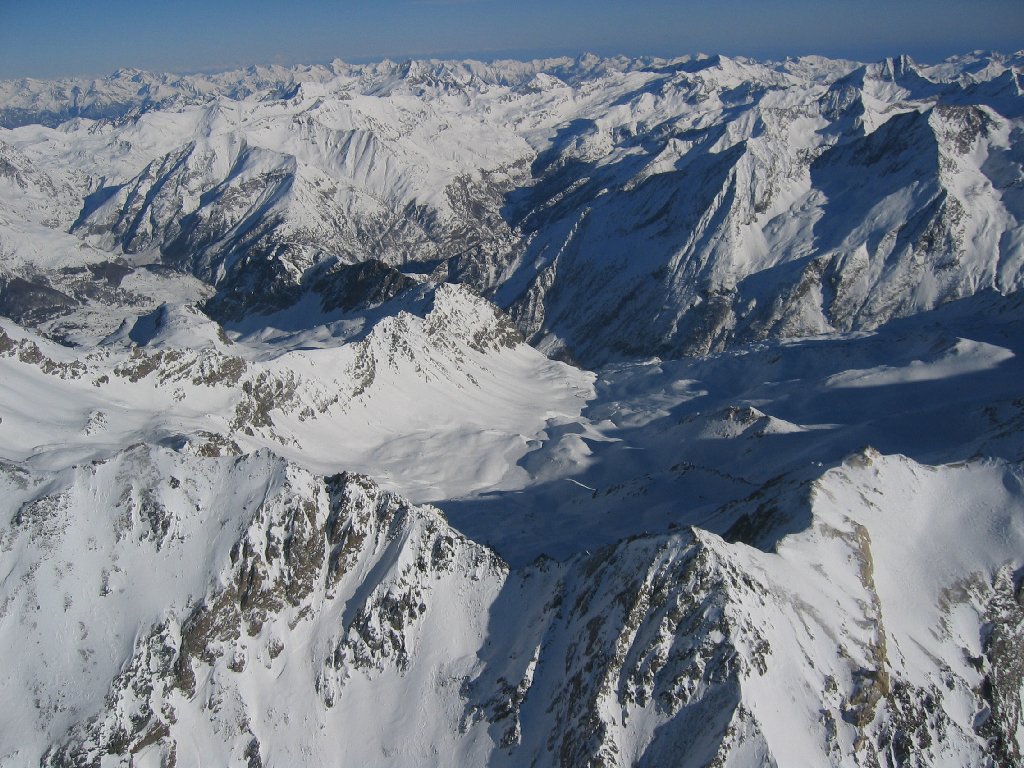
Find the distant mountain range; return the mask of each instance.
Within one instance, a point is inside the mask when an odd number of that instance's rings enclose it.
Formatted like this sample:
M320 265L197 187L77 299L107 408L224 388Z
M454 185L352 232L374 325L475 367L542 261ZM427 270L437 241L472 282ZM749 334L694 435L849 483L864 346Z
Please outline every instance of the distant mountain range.
M181 76L122 70L102 80L0 81L0 650L0 766L401 765L667 766L1017 766L1024 756L1024 55L976 52L927 66L903 56L870 64L811 57L771 62L721 56L343 64Z

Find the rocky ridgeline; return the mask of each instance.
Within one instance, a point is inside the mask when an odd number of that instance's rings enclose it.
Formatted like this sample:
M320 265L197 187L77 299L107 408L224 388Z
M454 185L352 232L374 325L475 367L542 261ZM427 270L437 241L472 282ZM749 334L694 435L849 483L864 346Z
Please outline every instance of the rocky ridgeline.
M903 57L865 66L815 58L769 63L723 57L333 65L178 78L124 70L106 81L0 84L0 405L0 646L5 649L0 765L594 765L1016 765L1021 761L1022 526L1020 354L1022 58L979 53L930 68ZM358 468L417 499L441 499L455 523L340 467ZM593 376L538 353L593 365L626 360Z
M0 632L25 638L12 652L42 654L43 662L20 674L7 695L35 695L42 764L58 766L113 764L279 764L317 756L382 755L397 743L399 761L415 762L436 751L487 758L492 764L582 765L788 763L801 754L839 765L983 764L986 753L1011 766L1018 759L1020 595L1015 573L1005 568L967 572L949 583L928 610L937 618L934 627L905 627L886 584L891 548L877 546L880 518L898 510L845 506L844 499L873 494L869 482L932 483L936 470L867 452L796 493L781 487L772 503L750 504L749 514L771 516L777 506L804 504L812 526L759 550L702 530L638 537L559 563L545 558L518 571L451 528L436 509L411 505L359 475L316 477L266 453L209 460L140 445L101 463L46 476L5 468L4 480L16 509L1 549L16 569L8 580ZM352 718L383 722L413 694L425 697L399 733L364 732L353 747ZM978 466L940 469L939 485L959 473L1013 473L1008 468ZM75 627L60 646L44 643L49 620ZM104 700L89 698L82 675L110 680ZM47 583L56 576L66 583L63 608L50 605ZM915 640L933 648L937 638L946 654L925 658L909 651ZM1016 543L999 543L990 560L997 563ZM926 585L910 581L918 600L929 603ZM126 654L101 647L106 632ZM1007 512L992 508L981 519L1000 520Z
M543 350L593 366L630 357L697 355L752 341L869 328L990 288L1007 293L1020 287L1022 271L1019 136L1024 115L1020 58L992 55L927 67L904 57L866 66L815 58L775 64L722 56L671 61L598 59L494 64L409 62L407 66L282 68L195 81L136 73L107 82L113 104L133 77L167 98L139 98L127 116L65 123L59 149L13 131L3 134L4 183L13 190L6 204L26 215L21 199L43 201L34 218L73 234L112 263L142 257L198 277L215 291L206 308L217 320L234 322L288 308L338 267L380 262L413 277L468 284L507 311L523 336ZM71 313L83 297L68 294L62 278L36 266L11 272L34 286L40 316ZM50 93L62 106L40 107L39 121L85 98L66 83ZM3 84L13 103L39 86ZM161 138L147 140L151 121Z

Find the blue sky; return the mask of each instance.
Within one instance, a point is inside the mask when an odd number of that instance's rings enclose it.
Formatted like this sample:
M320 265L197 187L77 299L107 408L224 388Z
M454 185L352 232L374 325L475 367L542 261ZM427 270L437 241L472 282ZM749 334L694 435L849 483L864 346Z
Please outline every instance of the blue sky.
M0 0L0 78L107 74L120 66L179 72L230 68L255 63L311 63L339 57L350 61L430 55L482 58L576 53L681 55L700 51L768 57L814 53L868 60L903 52L923 61L936 61L954 53L982 48L1010 52L1024 47L1024 0L887 0L763 0L759 2L718 1L532 0L378 0L374 2L311 0L286 3L254 0Z

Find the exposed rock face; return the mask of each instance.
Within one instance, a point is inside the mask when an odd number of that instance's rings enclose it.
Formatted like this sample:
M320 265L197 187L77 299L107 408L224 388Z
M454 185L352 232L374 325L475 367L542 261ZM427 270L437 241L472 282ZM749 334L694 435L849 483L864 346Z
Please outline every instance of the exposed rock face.
M992 56L983 68L977 60L927 67L905 58L864 66L813 58L776 64L720 57L673 61L580 60L484 65L446 62L262 71L188 80L137 73L112 78L104 87L115 113L127 78L164 97L136 97L130 115L113 120L99 139L86 120L66 128L66 142L88 145L96 157L68 176L52 148L36 145L0 151L7 185L52 190L63 201L49 220L71 231L112 258L159 255L165 264L198 277L216 290L207 310L224 322L294 306L310 288L322 294L325 309L382 301L403 284L381 266L439 281L466 283L508 311L522 334L546 352L594 366L631 357L698 355L753 341L869 328L987 289L1010 293L1021 285L1021 95L1019 58ZM102 91L90 91L88 108L66 83L50 93L61 106L40 107L39 120L62 110L104 110ZM160 140L138 141L158 115Z
M0 133L0 536L0 766L400 765L589 766L1017 766L1022 759L1024 484L1024 305L1021 301L1024 137L1021 58L978 54L928 68L903 57L868 66L811 58L772 64L722 57L332 65L179 78L126 71L97 82L0 83L0 124L62 124ZM619 362L591 373L557 361Z
M321 296L321 309L325 312L339 309L346 312L365 310L379 305L418 284L397 270L377 261L367 261L354 265L341 267L331 270L316 280L311 287Z
M543 345L566 346L576 358L592 363L639 355L704 354L739 342L870 327L973 292L982 283L1008 292L1019 285L1020 252L1006 240L986 240L984 222L1007 221L1001 191L1003 175L992 163L974 164L974 153L993 142L993 158L1001 157L1005 133L1015 122L1013 105L964 106L955 90L933 85L926 102L901 89L881 114L834 113L818 92L774 72L748 69L737 77L732 64L711 62L697 74L679 73L628 96L631 123L609 115L573 122L533 167L534 182L515 215L529 242L517 277L497 291L532 340ZM960 191L969 177L993 191L983 208ZM861 72L857 93L869 92L884 74L871 66ZM736 99L738 77L752 88ZM1009 271L982 254L996 254ZM1009 231L1020 228L1018 210Z
M140 446L103 463L50 478L7 472L4 481L19 505L2 542L6 559L27 547L45 555L31 568L12 560L18 580L5 590L3 633L22 632L30 648L60 621L77 627L63 647L35 646L51 662L7 679L8 693L33 690L39 704L38 735L20 744L25 760L37 748L45 765L242 763L287 764L303 759L366 760L393 757L410 764L436 752L508 765L660 765L673 760L695 765L790 764L801 755L839 765L929 765L949 760L981 766L987 753L1009 766L1019 759L1019 590L1009 569L965 574L931 599L935 583L910 576L919 609L936 621L927 630L904 620L891 581L898 547L876 543L900 512L857 497L897 482L928 498L972 476L1014 471L1006 467L926 468L868 452L815 483L806 500L814 519L809 529L779 540L771 552L729 543L705 530L633 538L560 564L546 559L518 571L449 527L437 510L412 505L355 474L318 478L267 454L211 460ZM1022 511L999 509L995 490L981 515L988 526ZM112 623L94 613L95 596L121 605ZM988 562L999 563L1020 541L990 547ZM90 699L85 684L110 680L104 700ZM43 588L54 576L68 580L63 598ZM408 696L420 697L411 723L393 713L409 706ZM36 603L60 599L64 608L37 615ZM82 556L70 558L83 535L90 544ZM373 722L391 722L388 730L359 731ZM934 514L929 501L908 514ZM937 528L939 548L952 525ZM774 503L793 503L783 487ZM965 545L970 549L992 543L983 537ZM928 653L909 652L917 641Z
M46 319L63 314L78 304L74 299L60 291L41 283L34 283L15 277L0 287L0 313L14 320L20 324L31 325Z
M983 641L984 645L982 695L989 708L981 713L981 724L977 730L989 738L993 757L999 765L1020 765L1024 748L1018 735L1024 720L1019 692L1024 686L1024 667L1021 660L1021 650L1024 645L1024 594L1019 573L1012 573L1009 568L1003 568L997 574L989 592L988 622L983 629Z

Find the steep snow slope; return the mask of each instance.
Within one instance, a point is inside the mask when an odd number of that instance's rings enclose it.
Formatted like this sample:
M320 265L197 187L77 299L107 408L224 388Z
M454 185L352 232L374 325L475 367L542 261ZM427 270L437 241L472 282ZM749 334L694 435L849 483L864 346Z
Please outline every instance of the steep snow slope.
M105 460L54 474L6 468L7 502L17 511L4 535L5 609L0 625L14 662L5 678L6 759L52 765L109 764L416 764L437 759L494 764L724 764L983 764L988 754L1012 764L1020 754L1019 673L1011 650L1021 639L1015 579L1024 545L1020 470L995 461L934 469L867 451L808 485L776 490L748 514L764 551L702 531L629 539L591 554L512 571L495 555L452 530L436 510L412 507L355 475L318 479L264 452L240 459L205 459L139 446ZM797 532L778 537L792 525L780 507L809 518Z
M638 354L679 355L717 350L735 341L872 327L892 317L907 315L986 287L1014 291L1020 280L1020 217L1010 178L1020 179L1020 162L1013 159L1020 97L1019 81L1007 98L970 102L955 88L925 80L909 63L893 74L891 65L863 67L828 84L718 58L680 68L644 85L609 108L585 112L562 129L551 146L532 166L536 184L515 204L515 219L529 236L527 253L496 295L544 349L562 349L589 363Z
M288 313L254 318L235 344L195 308L171 305L137 319L96 348L63 348L5 321L2 340L4 493L0 515L0 635L12 661L5 671L0 757L9 764L402 764L447 759L466 764L745 765L852 765L1014 764L1020 757L1020 585L1024 532L1020 298L980 295L869 333L753 347L695 361L633 363L586 376L525 346L489 305L459 287L414 285L362 311L320 310L318 332L288 330ZM447 509L416 508L364 477L333 473L352 464Z
M133 443L155 441L204 453L238 452L264 446L326 474L345 467L372 473L387 485L419 499L440 498L488 489L522 486L529 476L515 464L550 419L574 419L592 392L592 375L546 359L527 345L493 307L463 288L444 284L434 289L413 287L367 315L336 312L333 325L321 326L321 336L262 330L262 337L283 333L283 339L261 344L251 341L230 342L222 329L191 306L165 305L123 328L86 354L59 346L1 320L0 363L8 392L0 406L0 450L5 457L48 467L107 455ZM41 399L52 405L39 409Z
M0 83L0 276L0 766L581 765L1018 765L1022 760L1024 484L1024 304L1021 297L1022 57L977 53L928 67L902 57L868 65L812 57L773 63L719 57L329 65L179 77L124 71L94 82ZM615 363L588 372L542 355Z
M491 545L513 564L526 564L542 553L561 559L579 551L604 546L635 533L665 531L671 526L696 525L723 533L733 521L721 511L789 475L819 474L867 445L933 466L987 456L1018 463L1024 456L1019 431L1023 422L1021 391L1024 307L1018 294L1005 298L986 293L910 319L893 322L874 332L761 344L698 359L636 362L601 369L595 383L596 393L577 420L551 419L542 437L520 463L533 480L521 494L475 494L463 499L437 500L456 526L475 539Z
M128 72L78 90L120 104L132 83L141 84L129 112L112 119L75 118L51 129L37 124L0 132L0 139L44 173L75 171L80 203L72 231L116 259L157 260L197 276L218 290L207 308L223 321L288 307L324 269L370 260L472 286L497 300L532 343L592 365L639 355L701 354L739 342L869 328L990 287L1005 293L1019 288L1022 262L1021 57L977 54L929 68L902 57L868 65L814 58L767 63L716 56L672 60L583 58L519 63L431 62L259 70L187 79ZM53 86L37 120L81 104L65 84ZM8 102L31 104L42 89L34 83L6 83Z
M239 764L263 758L270 764L357 762L381 758L390 750L410 765L440 749L449 752L459 739L458 712L441 715L458 695L458 674L472 666L472 653L483 635L484 611L468 611L460 628L448 606L486 604L505 568L494 555L449 531L436 511L416 509L357 477L316 478L263 451L240 459L205 459L139 446L100 462L52 476L8 478L25 495L46 486L45 495L22 506L4 556L34 567L12 573L4 618L5 645L24 655L4 680L7 703L34 699L37 706L4 713L6 723L20 726L5 733L4 755L21 762L61 765L101 760L139 764ZM423 712L440 719L421 722L422 733L407 744L406 729L416 712L400 705L411 695L422 698ZM371 710L365 705L370 697L384 706ZM351 739L360 730L371 738Z

